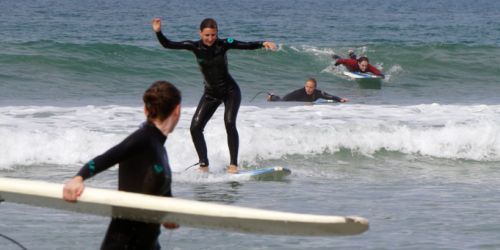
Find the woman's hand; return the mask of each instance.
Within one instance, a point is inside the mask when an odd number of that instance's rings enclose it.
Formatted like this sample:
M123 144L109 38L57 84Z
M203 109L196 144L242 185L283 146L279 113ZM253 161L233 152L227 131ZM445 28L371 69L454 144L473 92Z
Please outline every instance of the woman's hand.
M176 229L180 227L180 225L174 222L165 222L164 224L163 222L163 227L167 229L172 230Z
M159 18L154 18L152 21L152 27L155 32L160 32L161 30L161 19Z
M64 185L63 192L63 199L69 202L76 202L77 198L81 195L84 189L84 187L83 178L80 176L76 176L73 178Z
M272 42L266 41L263 44L263 46L265 49L276 50L277 48L276 44Z

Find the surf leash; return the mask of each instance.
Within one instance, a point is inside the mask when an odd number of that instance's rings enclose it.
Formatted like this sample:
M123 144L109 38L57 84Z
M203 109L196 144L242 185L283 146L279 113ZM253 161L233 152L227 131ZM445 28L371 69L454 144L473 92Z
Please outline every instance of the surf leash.
M200 164L200 162L198 162L186 168L184 171L186 171L191 168Z
M0 236L10 241L16 245L20 247L18 248L24 249L22 250L26 250L28 249L21 244L15 240L7 236L0 233Z
M169 230L170 232L168 234L167 241L166 239L165 247L168 248L170 242L173 232L173 230Z
M263 93L268 93L266 94L271 95L273 94L267 91L261 91L259 92L252 98L251 99L249 102L251 102L259 95Z

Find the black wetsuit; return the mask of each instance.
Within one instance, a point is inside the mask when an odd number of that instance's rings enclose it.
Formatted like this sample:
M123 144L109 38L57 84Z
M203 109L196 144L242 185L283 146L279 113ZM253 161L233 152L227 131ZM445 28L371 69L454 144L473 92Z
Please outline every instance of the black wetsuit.
M341 99L342 98L326 93L326 92L315 89L312 95L307 95L305 88L300 88L286 95L282 98L278 96L274 95L271 97L271 101L290 101L309 102L313 102L319 99L334 100L340 103Z
M228 71L228 65L226 53L228 49L244 49L249 50L258 49L263 47L263 42L243 42L235 40L231 38L223 39L217 39L213 45L209 47L203 44L202 40L196 41L191 41L173 42L166 38L161 31L156 33L158 39L163 47L171 49L182 49L192 51L195 55L200 69L204 78L204 93L200 100L192 120L190 130L195 147L199 157L199 161L201 165L209 165L206 144L203 134L204 128L220 104L224 103L225 107L224 118L230 155L230 164L237 165L238 159L239 136L236 127L236 121L237 115L241 101L241 93L237 84Z
M118 173L119 177L118 182L118 190L152 195L161 196L172 196L171 191L171 172L166 151L164 145L166 137L153 123L145 122L141 127L120 143L101 155L96 157L83 166L77 174L86 179L118 163L119 167ZM102 244L101 249L160 249L157 239L160 233L160 225L158 224L141 222L115 218L112 218L105 237Z

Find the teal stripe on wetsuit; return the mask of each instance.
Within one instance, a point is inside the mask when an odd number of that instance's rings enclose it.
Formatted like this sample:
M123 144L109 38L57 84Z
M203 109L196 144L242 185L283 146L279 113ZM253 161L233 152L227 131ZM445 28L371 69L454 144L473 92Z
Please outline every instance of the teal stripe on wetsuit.
M90 174L92 177L95 173L95 162L92 160L88 162L88 166Z

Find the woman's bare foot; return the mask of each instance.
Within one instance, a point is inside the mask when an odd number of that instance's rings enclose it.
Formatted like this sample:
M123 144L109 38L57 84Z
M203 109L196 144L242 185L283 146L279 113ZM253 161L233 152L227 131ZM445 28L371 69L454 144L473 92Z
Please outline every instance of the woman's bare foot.
M203 173L207 173L209 172L209 168L208 165L204 165L206 166L200 166L198 169L198 171Z
M238 167L235 165L230 165L227 169L227 173L229 173L233 174L238 173Z

